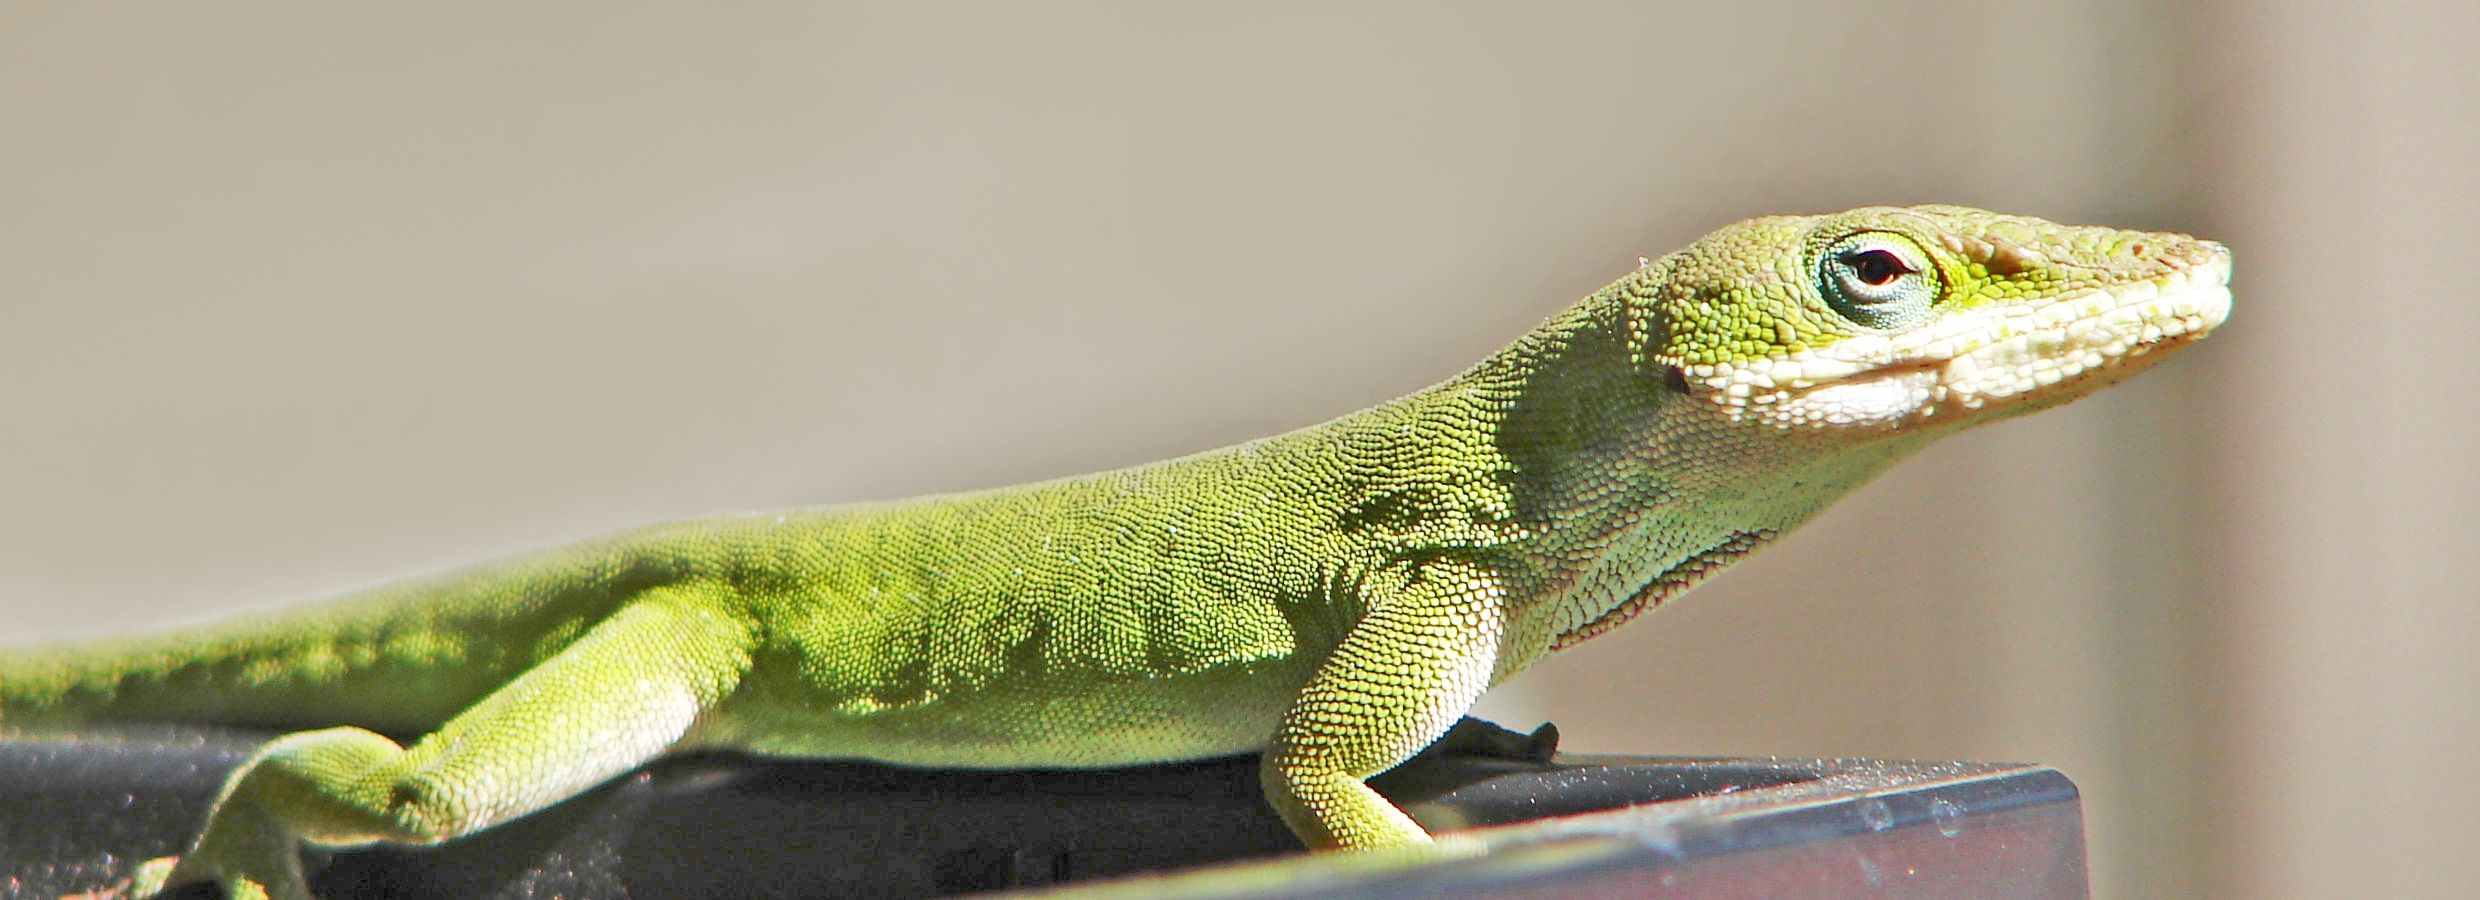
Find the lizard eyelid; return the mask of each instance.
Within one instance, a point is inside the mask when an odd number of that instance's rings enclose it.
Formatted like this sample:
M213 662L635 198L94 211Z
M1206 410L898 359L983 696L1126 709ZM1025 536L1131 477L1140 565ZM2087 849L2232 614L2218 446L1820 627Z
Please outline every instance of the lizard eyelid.
M1885 286L1904 275L1918 273L1918 269L1891 251L1881 248L1873 248L1867 250L1848 252L1843 260L1859 279L1873 286Z
M1902 329L1925 321L1942 288L1928 263L1925 252L1905 237L1881 232L1864 232L1837 240L1818 262L1818 291L1837 314L1858 325L1879 329Z

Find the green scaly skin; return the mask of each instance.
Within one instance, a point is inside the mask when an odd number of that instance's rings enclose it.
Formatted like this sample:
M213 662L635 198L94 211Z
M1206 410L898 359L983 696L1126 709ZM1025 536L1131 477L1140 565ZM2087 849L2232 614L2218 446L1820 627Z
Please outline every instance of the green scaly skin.
M669 752L697 748L946 767L1088 767L1181 760L1263 750L1267 798L1309 847L1372 848L1427 843L1429 834L1363 784L1437 738L1489 685L1687 590L1941 434L2071 400L2134 373L2219 324L2229 308L2227 250L2186 236L2066 226L1952 206L1742 221L1630 273L1455 378L1401 399L1285 435L1131 469L988 491L660 525L383 589L303 613L183 635L20 654L0 664L0 724L18 734L111 720L277 723L305 728L267 744L230 781L191 852L142 867L133 894L192 879L220 879L234 896L305 897L296 846L442 842L536 811ZM428 735L402 748L377 731Z

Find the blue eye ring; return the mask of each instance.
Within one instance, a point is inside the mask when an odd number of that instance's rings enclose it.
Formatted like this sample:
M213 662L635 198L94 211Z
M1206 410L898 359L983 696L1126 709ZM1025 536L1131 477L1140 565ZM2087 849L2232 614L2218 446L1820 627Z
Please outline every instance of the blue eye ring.
M1837 314L1856 324L1873 329L1902 330L1927 321L1943 287L1940 275L1926 252L1910 238L1887 232L1862 232L1832 242L1820 256L1817 267L1818 291Z

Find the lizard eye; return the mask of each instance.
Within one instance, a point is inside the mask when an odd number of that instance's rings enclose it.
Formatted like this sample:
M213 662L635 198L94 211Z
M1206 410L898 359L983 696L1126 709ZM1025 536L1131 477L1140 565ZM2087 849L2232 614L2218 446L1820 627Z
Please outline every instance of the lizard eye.
M1834 242L1819 260L1819 291L1838 314L1853 322L1870 328L1897 329L1908 327L1926 319L1941 287L1924 253L1908 239L1887 233L1862 233Z
M1857 277L1870 286L1881 287L1889 285L1898 277L1905 274L1911 274L1914 270L1891 252L1883 249L1868 249L1847 257L1846 262Z

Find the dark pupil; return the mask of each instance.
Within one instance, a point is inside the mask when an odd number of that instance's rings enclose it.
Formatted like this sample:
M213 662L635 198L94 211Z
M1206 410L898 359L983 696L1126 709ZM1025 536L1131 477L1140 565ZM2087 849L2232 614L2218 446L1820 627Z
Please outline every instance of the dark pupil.
M1863 282L1872 286L1885 286L1910 271L1895 254L1882 250L1869 250L1854 255L1848 261L1855 275Z

